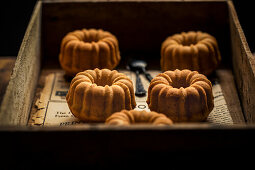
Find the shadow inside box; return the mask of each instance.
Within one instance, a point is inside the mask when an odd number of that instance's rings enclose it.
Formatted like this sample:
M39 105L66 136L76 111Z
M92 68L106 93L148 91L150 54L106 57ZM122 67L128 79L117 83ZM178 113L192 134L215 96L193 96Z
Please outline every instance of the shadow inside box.
M26 149L17 149L17 147L11 148L3 148L2 150L5 155L2 159L1 167L9 169L17 168L22 169L44 169L49 167L54 168L68 169L69 168L94 168L129 169L140 168L147 169L145 168L168 169L185 169L189 168L200 169L211 169L234 168L240 167L241 168L250 168L251 164L246 163L252 161L252 156L248 155L253 152L254 148L247 150L247 147L241 146L225 145L224 143L221 145L209 145L204 144L206 147L198 149L195 145L193 149L187 140L185 143L191 147L175 149L175 146L168 146L173 148L172 150L166 149L166 151L162 150L157 150L149 148L138 148L126 150L120 147L116 146L116 148L102 148L101 152L97 149L88 151L83 150L81 146L66 146L66 148L61 151L58 149L54 150L53 147L47 148L44 146L31 148L31 146Z

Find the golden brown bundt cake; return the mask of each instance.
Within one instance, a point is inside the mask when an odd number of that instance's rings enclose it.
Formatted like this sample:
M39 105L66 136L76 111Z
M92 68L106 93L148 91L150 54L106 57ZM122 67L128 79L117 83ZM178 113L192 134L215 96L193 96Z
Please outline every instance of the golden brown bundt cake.
M221 56L219 51L217 42L215 38L207 33L190 31L191 32L183 32L180 34L175 34L169 37L162 43L161 50L161 68L163 71L179 69L188 69L197 71L202 74L208 75L212 73L218 66L221 60Z
M129 110L135 108L136 104L135 99L133 85L132 81L125 75L115 70L103 69L101 70L97 68L93 70L87 70L83 72L78 73L73 79L70 84L70 88L66 97L67 102L70 109L74 116L78 118L83 121L89 121L102 122L113 113L125 109Z
M214 100L212 92L212 85L210 81L204 75L200 74L196 71L184 70L181 71L177 69L174 71L167 71L163 73L158 74L151 82L149 86L147 102L150 110L158 112L163 113L170 118L175 122L203 121L205 121L212 110L214 106Z
M66 74L73 76L79 72L89 69L101 68L106 68L111 70L117 66L120 60L120 54L119 49L118 42L116 37L110 33L106 31L93 29L81 29L83 30L78 30L68 33L63 39L61 43L61 47L59 57L60 64L62 68L66 71Z
M134 110L122 110L122 111L114 113L109 117L107 118L105 123L107 124L114 125L128 125L132 124L143 123L157 125L169 125L173 124L172 120L171 120L164 115L165 114L160 114L155 112L151 112Z

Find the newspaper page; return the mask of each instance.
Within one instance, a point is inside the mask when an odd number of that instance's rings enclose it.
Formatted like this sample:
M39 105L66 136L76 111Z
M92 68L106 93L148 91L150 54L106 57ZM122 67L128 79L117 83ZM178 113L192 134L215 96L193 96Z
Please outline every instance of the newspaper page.
M81 123L70 111L65 98L69 88L70 82L67 82L64 77L64 72L55 72L47 75L45 81L45 85L42 91L40 96L35 103L37 110L36 112L31 114L31 117L29 123L30 125L45 126L64 126L73 125ZM208 123L219 124L233 124L233 121L229 112L220 84L216 81L211 82L214 84L212 89L214 98L214 108L210 114L207 120ZM137 105L135 110L143 110L150 111L146 102L147 96L142 97L136 97L136 101ZM118 70L128 76L132 80L135 88L135 84L136 78L135 73L125 70ZM145 76L141 74L140 77L143 83L144 89L148 89L149 85L149 81L145 77ZM149 73L154 77L161 72L157 70L150 70Z

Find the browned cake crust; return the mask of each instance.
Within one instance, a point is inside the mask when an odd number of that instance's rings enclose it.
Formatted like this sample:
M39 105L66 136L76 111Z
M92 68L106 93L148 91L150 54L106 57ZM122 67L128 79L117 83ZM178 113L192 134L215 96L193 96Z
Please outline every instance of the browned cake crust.
M191 32L183 32L180 34L175 34L169 37L162 43L161 50L161 68L163 71L179 69L187 69L197 71L202 74L208 75L212 73L216 69L220 63L221 59L220 51L219 51L217 42L215 38L207 33L190 31Z
M181 71L177 69L174 71L167 71L156 76L151 82L148 91L148 95L147 102L150 110L158 112L163 113L170 118L175 122L205 121L212 110L214 106L214 100L212 92L212 85L210 81L204 75L200 74L196 71L184 70Z
M97 68L93 70L87 70L83 72L78 73L73 79L70 85L70 88L66 97L67 102L70 109L74 116L78 118L83 121L91 121L104 122L112 113L120 111L124 109L129 110L135 108L136 104L135 99L133 85L132 81L125 75L115 70L103 69L101 70Z
M121 112L117 112L113 114L108 118L107 119L105 123L107 124L114 125L126 125L142 123L148 124L159 125L169 125L173 124L172 120L171 120L164 115L165 114L160 114L155 112L151 112L132 110L122 110Z
M73 76L79 72L89 69L101 68L106 68L111 70L115 68L118 64L120 60L120 55L118 43L117 39L114 35L109 32L101 30L91 29L84 29L80 30L76 30L67 34L63 39L61 43L61 47L59 57L61 67L65 70L67 74Z

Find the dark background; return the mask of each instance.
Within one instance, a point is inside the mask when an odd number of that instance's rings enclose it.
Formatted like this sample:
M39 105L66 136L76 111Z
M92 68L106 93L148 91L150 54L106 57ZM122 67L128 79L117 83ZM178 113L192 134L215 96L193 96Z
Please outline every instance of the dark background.
M162 163L175 169L185 166L189 167L199 164L196 168L202 168L210 166L213 169L219 168L223 169L222 165L226 164L226 168L230 169L231 165L235 168L241 164L241 169L245 169L244 166L250 167L254 164L251 156L254 152L254 148L250 147L254 145L254 140L251 140L254 135L254 131L247 130L239 133L229 131L227 135L223 133L209 133L210 138L207 139L208 143L210 147L206 151L191 149L192 153L187 151L182 155L177 152L172 156L165 153L161 155L157 155L158 159L162 159L160 163ZM8 0L0 2L0 32L1 36L0 45L0 56L17 56L18 52L35 4L37 0L32 0L14 1ZM9 169L14 166L18 169L26 169L30 168L25 164L28 162L31 168L33 167L40 168L46 168L50 167L43 163L44 158L47 160L51 159L51 163L57 160L57 167L60 168L60 158L65 157L66 162L62 162L64 166L71 169L77 166L79 166L69 161L70 155L58 155L58 153L51 152L51 148L39 147L40 151L35 147L30 147L34 145L38 146L39 145L35 142L31 145L24 142L23 138L29 137L30 134L24 134L28 136L19 136L16 138L11 138L13 146L10 152L10 148L1 150L4 157L1 163L1 167L7 164ZM238 14L239 18L241 24L252 52L255 52L255 41L254 10L254 6L252 5L252 1L234 0L234 4ZM152 155L149 152L148 155L135 155L137 160L139 160L134 163L147 162L141 167L145 168L145 165L152 167L151 165L155 160L151 159L145 160L143 156L149 157ZM110 160L111 157L104 155L104 163L108 161L114 161L114 167L127 167L126 159L122 164L116 164L116 160ZM1 141L5 143L0 146L11 146L6 144L5 141L9 142L9 131L2 136ZM65 137L72 136L81 137L82 132L78 132L73 134L61 135ZM40 139L46 139L42 136L48 134L36 133L38 139L33 141L43 141ZM87 152L87 157L91 156L90 161L99 153ZM40 155L35 155L28 150L27 150L28 146L35 150ZM227 143L220 140L228 137ZM70 152L78 144L68 146L72 146ZM119 159L125 157L125 155L118 155ZM21 147L17 150L18 146L26 146L22 149ZM112 153L122 153L116 150ZM199 137L201 133L194 133ZM35 161L36 165L30 164ZM203 156L197 159L198 155ZM58 141L63 141L60 137ZM207 166L202 166L203 162ZM83 166L83 168L88 168L88 166ZM219 145L210 145L216 143ZM3 160L9 160L4 163ZM239 138L235 137L240 134ZM47 140L48 143L53 141ZM230 139L240 139L238 140L232 140ZM66 146L64 142L62 146ZM224 152L216 152L221 150ZM98 164L99 168L102 164ZM194 155L195 150L197 155ZM214 136L218 138L211 138ZM26 151L28 152L21 152L19 151ZM133 153L131 149L130 154ZM206 146L207 142L203 145ZM48 146L52 146L49 143ZM189 144L190 147L193 144ZM96 149L97 152L100 149ZM220 162L220 165L216 164ZM79 152L81 155L82 151Z
M28 0L24 1L0 1L0 31L1 35L0 46L0 56L17 56L20 46L32 13L36 0ZM255 8L251 1L237 0L233 0L242 27L246 36L249 46L252 52L255 52L255 35L254 30L255 32L254 15L254 10Z

